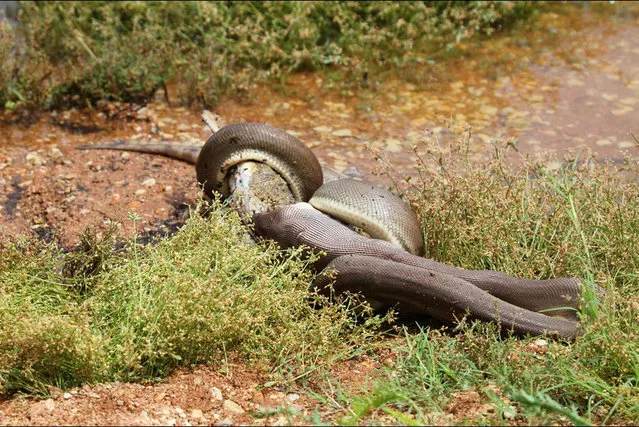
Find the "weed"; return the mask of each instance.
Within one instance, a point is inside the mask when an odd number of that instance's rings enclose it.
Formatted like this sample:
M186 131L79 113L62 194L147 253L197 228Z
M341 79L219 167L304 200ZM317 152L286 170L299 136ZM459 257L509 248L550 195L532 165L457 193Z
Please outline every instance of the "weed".
M379 64L385 67L420 61L422 47L438 48L444 39L451 49L456 42L478 33L491 35L494 26L522 19L536 7L532 3L490 2L412 2L400 3L378 2L249 2L233 3L217 2L151 3L129 2L22 2L17 17L18 25L15 30L5 24L0 27L0 55L10 59L0 66L0 106L9 109L73 104L92 105L102 99L142 103L172 78L182 87L183 103L199 102L209 107L217 102L222 95L243 93L258 82L266 79L277 81L294 71L329 69L347 70L347 74L360 75Z
M459 140L448 155L442 154L435 138L425 138L422 145L414 147L417 169L416 177L399 173L385 159L382 152L376 153L384 166L382 172L392 178L398 191L405 194L421 217L429 257L465 268L499 270L515 276L535 278L574 276L582 278L584 293L580 314L585 333L572 344L541 341L541 347L532 339L502 339L492 325L474 323L462 325L463 334L442 339L436 331L423 331L416 336L406 335L406 347L398 350L400 357L388 381L378 387L402 397L393 404L435 412L443 410L457 391L478 390L486 402L491 394L513 406L512 417L519 401L519 415L534 423L562 422L567 419L574 423L636 422L639 397L637 393L639 350L639 275L639 259L635 247L639 234L639 186L636 180L639 164L629 159L619 167L598 163L588 154L566 159L561 169L547 168L550 159L533 162L523 157L520 162L506 161L506 151L517 147L513 140L496 142L494 157L483 164L471 164L466 155L471 135L470 128L451 122L449 128L458 132ZM487 422L480 413L471 415L474 422ZM490 422L499 422L496 411L488 415ZM485 390L487 384L494 384L493 391Z
M94 251L88 256L66 255L76 271L88 273L79 279L85 286L81 290L59 274L58 264L66 258L54 246L43 246L34 256L32 243L6 245L2 249L2 269L0 275L0 383L5 393L21 391L45 393L47 384L65 388L83 383L110 380L150 380L167 375L178 366L218 362L230 351L256 362L266 361L267 367L286 381L303 378L353 354L373 335L381 320L372 317L364 323L357 323L356 318L341 306L321 303L323 299L307 289L312 277L307 267L310 261L301 259L301 249L282 253L272 245L248 247L239 243L244 229L237 215L218 205L212 207L206 219L194 214L176 235L153 246L139 246L133 238L121 252Z

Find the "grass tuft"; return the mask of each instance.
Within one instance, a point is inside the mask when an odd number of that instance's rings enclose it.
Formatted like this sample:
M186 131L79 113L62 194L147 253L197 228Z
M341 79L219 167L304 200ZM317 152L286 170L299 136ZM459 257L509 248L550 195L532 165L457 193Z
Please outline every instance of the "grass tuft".
M423 50L453 49L456 43L477 34L490 35L498 25L508 26L532 14L537 7L530 2L401 2L237 2L99 2L20 2L16 29L0 22L0 54L4 59L0 67L0 108L9 109L58 106L71 104L85 106L108 100L143 103L170 81L178 83L182 89L181 102L189 104L197 101L210 108L225 94L244 94L258 81L283 79L291 72L309 70L334 69L347 71L362 78L369 71L424 61Z
M99 381L145 381L166 376L177 367L203 363L221 363L230 351L249 360L262 363L282 380L300 378L353 354L375 335L383 319L372 317L359 324L355 315L339 305L324 304L325 299L307 290L313 276L308 267L310 260L301 260L301 250L281 252L273 245L247 246L239 243L243 238L244 229L237 215L219 204L211 208L207 218L194 214L177 234L152 246L140 246L132 238L122 252L95 250L106 245L93 243L94 250L63 255L54 246L44 246L35 257L29 243L5 245L2 249L3 268L0 275L0 384L5 394L21 391L46 394L46 385L55 385L62 388ZM60 263L85 274L70 282L59 269Z

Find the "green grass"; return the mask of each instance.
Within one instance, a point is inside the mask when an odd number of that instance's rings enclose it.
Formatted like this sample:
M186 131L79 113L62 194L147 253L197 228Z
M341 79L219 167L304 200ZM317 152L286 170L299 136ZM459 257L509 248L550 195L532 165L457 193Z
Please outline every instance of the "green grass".
M582 278L586 291L581 316L585 333L572 344L551 342L540 353L534 339L503 339L495 325L464 324L459 335L449 336L428 329L406 335L404 344L398 347L398 359L383 380L352 401L353 413L343 421L353 423L378 413L369 411L370 406L395 415L398 422L407 423L406 412L413 414L418 423L430 423L455 400L457 393L470 390L480 392L480 401L493 407L494 411L481 415L469 414L468 424L504 423L503 412L511 412L513 419L538 424L569 422L578 425L609 423L637 423L639 419L639 258L636 247L639 236L639 165L630 159L621 167L595 163L583 153L584 163L568 158L563 169L550 170L544 162L535 163L525 159L517 166L504 160L507 148L517 144L513 141L497 144L494 158L485 164L468 164L465 154L470 133L465 133L450 156L442 156L431 140L414 148L418 178L411 178L399 173L378 153L396 187L406 193L416 211L420 212L427 245L427 256L466 268L499 270L516 276L539 278L574 276ZM594 296L594 284L607 288L606 295L599 302Z
M213 206L207 218L194 214L181 231L171 238L142 247L132 240L124 251L112 251L114 235L107 234L102 240L85 237L80 251L63 255L54 247L23 241L7 244L1 248L0 280L0 386L6 395L18 391L44 394L49 383L63 388L99 381L142 381L165 377L177 367L203 363L221 363L229 352L242 355L248 361L263 363L281 380L300 378L357 352L380 326L381 320L373 316L361 324L343 307L322 303L323 299L306 290L312 276L307 267L309 261L300 261L300 251L280 252L271 246L246 246L241 244L243 227L235 214L219 206Z
M230 351L252 363L263 359L262 368L272 374L273 381L294 383L337 412L341 424L396 422L406 424L453 422L464 424L631 424L639 421L639 256L635 248L639 237L639 190L636 161L617 166L568 159L564 168L550 169L543 163L505 161L507 144L497 145L494 159L480 165L466 162L467 139L462 133L458 146L444 157L429 140L414 149L418 177L407 180L390 166L385 170L420 214L427 243L427 256L467 268L493 268L516 276L544 278L570 275L581 277L587 290L581 316L585 332L572 343L501 337L497 324L465 322L454 331L408 326L382 340L382 318L356 315L344 307L326 304L307 290L312 277L299 251L280 252L269 246L248 247L240 243L242 226L236 215L219 206L213 206L207 219L194 213L180 233L144 247L129 242L125 250L114 251L112 234L99 239L88 231L78 251L62 254L55 248L20 239L0 248L0 381L4 392L46 393L46 384L68 387L89 382L113 380L145 381L163 377L179 366L221 362ZM364 351L376 358L377 348L393 354L393 363L384 362L361 390L347 390L331 375L335 365ZM453 419L446 415L470 392L475 392L476 408ZM594 284L606 288L606 295L598 302L591 291ZM318 413L306 421L318 423ZM293 418L289 409L280 409Z
M538 8L530 2L212 2L21 2L17 31L0 23L0 107L10 110L24 108L48 108L67 105L95 106L99 99L143 103L168 82L177 83L181 89L181 103L199 102L210 108L223 94L244 94L259 81L277 81L296 71L329 69L342 71L343 84L358 84L365 72L424 61L425 53L440 50L452 51L456 42L478 34L490 35L498 25L507 26L526 19Z

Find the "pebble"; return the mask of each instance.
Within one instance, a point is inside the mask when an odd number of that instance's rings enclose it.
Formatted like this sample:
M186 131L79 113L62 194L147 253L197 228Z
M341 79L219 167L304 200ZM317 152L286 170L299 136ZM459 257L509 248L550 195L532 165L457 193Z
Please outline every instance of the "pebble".
M618 143L618 147L621 149L630 148L635 146L636 144L635 142L629 141L621 141Z
M41 156L40 156L35 152L31 152L27 154L25 160L26 158L27 163L38 166L42 164L44 161Z
M290 393L286 395L286 399L290 402L294 402L300 398L300 395L294 393Z
M385 147L386 151L387 151L395 153L402 152L403 148L401 141L397 139L387 139L385 142Z
M340 129L332 132L331 135L338 137L352 137L353 135L352 131L349 129Z
M202 410L198 409L194 409L191 413L191 417L195 419L200 420L204 418L204 416Z
M66 400L71 399L73 396L69 393L67 392L63 394L63 398Z
M221 390L216 387L211 387L210 390L211 395L214 400L218 400L219 401L223 400L223 396Z
M216 426L231 426L233 425L233 421L229 418L225 418L216 424Z
M487 105L480 107L480 109L481 113L488 116L493 116L497 114L499 110L498 109L498 108L493 106Z
M147 192L146 191L145 189L140 189L136 190L135 194L136 196L143 195Z
M611 111L612 114L616 116L624 115L628 113L629 112L633 111L633 108L625 105L620 108L612 110Z
M547 341L543 339L538 339L533 342L533 343L538 346L540 347L544 347L548 346L548 341Z
M569 78L566 82L567 85L573 87L580 87L585 85L585 83L581 80L579 80L575 78Z
M152 186L156 184L156 180L153 178L146 178L142 183L142 185L148 187Z
M59 159L63 157L64 156L62 152L62 151L55 147L52 147L48 154L50 158L55 159Z
M313 130L319 133L327 133L331 131L332 129L331 127L325 126L317 126L313 128Z
M612 145L612 142L606 139L600 139L595 142L596 145L599 146L603 147L604 146L608 146Z
M509 420L514 420L517 414L517 413L516 409L512 406L509 405L508 408L503 411L503 418Z
M245 412L243 408L240 405L233 401L228 399L224 401L223 405L224 409L228 410L228 411L240 414Z

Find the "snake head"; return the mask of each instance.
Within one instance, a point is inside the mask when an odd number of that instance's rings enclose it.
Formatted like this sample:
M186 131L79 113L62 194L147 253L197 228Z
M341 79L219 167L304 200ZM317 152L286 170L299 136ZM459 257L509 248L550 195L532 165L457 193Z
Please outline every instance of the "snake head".
M304 219L304 213L313 213L317 212L310 204L303 202L291 205L287 205L276 209L261 213L257 213L252 217L254 226L255 233L263 238L271 239L275 241L282 247L286 248L300 245L299 238L300 234L304 232L308 224Z

